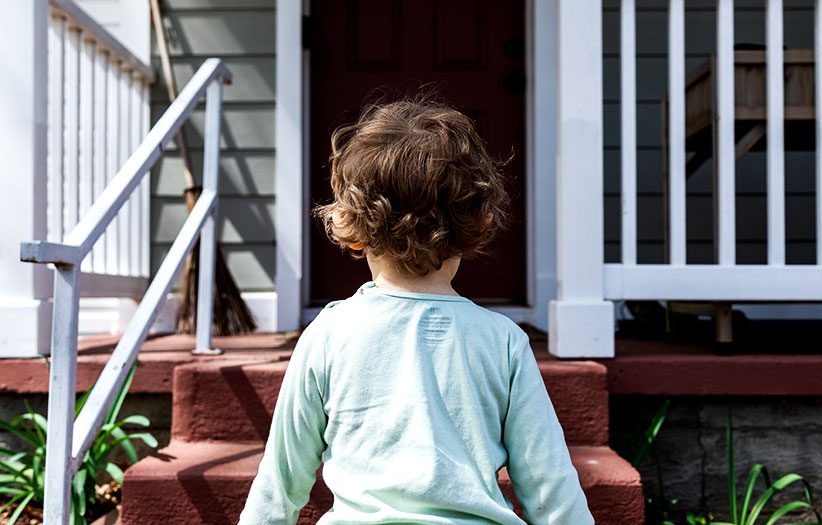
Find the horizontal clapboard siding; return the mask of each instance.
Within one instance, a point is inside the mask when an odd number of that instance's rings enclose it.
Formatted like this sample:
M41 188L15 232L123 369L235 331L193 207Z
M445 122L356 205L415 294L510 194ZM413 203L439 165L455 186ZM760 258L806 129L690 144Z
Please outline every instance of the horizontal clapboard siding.
M274 227L275 51L275 0L162 0L166 27L178 89L185 85L207 57L222 57L234 75L234 82L224 89L220 170L220 193L218 235L231 272L243 291L270 291L274 289L275 237ZM186 217L182 193L184 187L182 158L173 143L152 172L152 268L156 270ZM202 106L195 111L186 127L196 179L201 177L204 111ZM151 91L151 117L155 122L169 105L162 75L158 75L158 81ZM152 63L157 71L161 71L158 52L155 47L152 51Z
M665 261L662 134L663 112L662 101L667 89L667 0L637 0L636 26L637 156L637 261L641 263L660 263ZM603 14L604 116L605 262L620 262L620 68L619 1L605 0ZM766 154L754 151L737 161L736 189L737 261L741 264L766 263ZM790 152L786 153L786 259L788 263L806 264L815 262L815 233L813 223L815 200L814 177L814 152ZM709 161L687 181L687 262L692 263L715 263L713 251L712 167ZM715 49L716 37L715 0L689 0L686 4L685 27L686 72L705 62ZM789 0L785 2L784 25L785 45L790 49L813 48L813 2ZM765 44L765 1L737 0L734 19L735 43Z

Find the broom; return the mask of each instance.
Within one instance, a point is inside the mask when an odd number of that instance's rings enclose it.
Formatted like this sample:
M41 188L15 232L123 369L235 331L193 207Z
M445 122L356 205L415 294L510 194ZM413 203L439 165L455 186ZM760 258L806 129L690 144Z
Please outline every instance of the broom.
M256 329L256 321L241 296L240 291L227 266L219 242L216 248L215 283L213 293L213 330L216 335L233 335L252 332ZM176 315L176 333L192 334L196 332L196 310L198 287L199 239L185 262L180 284L180 298ZM150 0L150 9L162 65L163 74L170 103L176 99L176 85L171 65L169 49L166 39L158 0ZM176 141L184 163L183 174L186 186L184 196L187 212L190 213L203 189L195 183L187 139L183 128L176 134Z

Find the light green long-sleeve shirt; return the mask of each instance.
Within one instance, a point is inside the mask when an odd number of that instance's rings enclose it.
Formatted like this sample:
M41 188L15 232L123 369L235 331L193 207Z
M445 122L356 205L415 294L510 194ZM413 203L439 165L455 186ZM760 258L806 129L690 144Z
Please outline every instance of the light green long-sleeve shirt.
M292 356L279 395L265 452L240 519L240 524L294 524L302 507L307 503L317 468L323 463L323 479L334 495L334 507L319 520L321 524L410 523L422 524L522 524L498 488L497 472L506 465L528 524L585 525L594 523L526 334L508 318L481 308L463 297L382 290L367 282L349 299L329 304L302 334Z

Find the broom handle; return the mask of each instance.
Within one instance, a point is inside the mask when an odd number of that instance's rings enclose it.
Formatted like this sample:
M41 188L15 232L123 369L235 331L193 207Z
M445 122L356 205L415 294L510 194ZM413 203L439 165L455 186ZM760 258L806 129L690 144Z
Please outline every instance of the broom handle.
M176 83L171 65L170 54L167 40L166 40L162 18L158 0L149 0L152 21L155 31L162 67L164 80L167 88L168 96L170 103L175 101L177 94ZM184 165L184 176L187 189L193 188L196 184L193 176L193 172L187 138L183 127L181 127L176 136L176 141L182 157ZM187 198L186 203L189 213L193 205L193 201L189 203L191 199Z

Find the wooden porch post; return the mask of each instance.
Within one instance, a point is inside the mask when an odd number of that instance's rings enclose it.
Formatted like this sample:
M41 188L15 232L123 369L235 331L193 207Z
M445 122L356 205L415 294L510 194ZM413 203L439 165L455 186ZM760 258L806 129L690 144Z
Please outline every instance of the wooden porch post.
M17 3L0 17L0 34L4 35L6 45L0 47L0 65L6 75L0 86L0 154L6 174L0 194L0 330L4 331L0 343L0 357L29 356L48 353L50 340L51 310L49 303L51 281L46 266L21 263L19 259L21 241L47 238L46 184L48 23L49 9L48 0L35 0Z
M603 193L603 107L602 78L602 0L556 0L557 58L556 92L557 100L557 151L556 164L557 234L556 239L558 288L557 299L550 304L550 352L559 357L612 357L614 353L614 311L612 303L604 300Z

